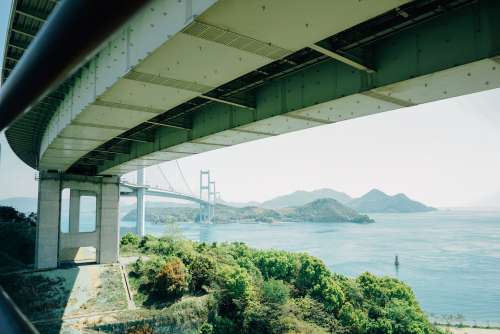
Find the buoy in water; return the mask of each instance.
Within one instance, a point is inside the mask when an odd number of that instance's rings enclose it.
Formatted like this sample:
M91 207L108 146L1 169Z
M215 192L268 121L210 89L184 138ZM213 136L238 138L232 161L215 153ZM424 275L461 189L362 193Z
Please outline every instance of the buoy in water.
M400 263L399 264L398 254L397 256L396 254L395 259L394 265L397 267L398 267Z

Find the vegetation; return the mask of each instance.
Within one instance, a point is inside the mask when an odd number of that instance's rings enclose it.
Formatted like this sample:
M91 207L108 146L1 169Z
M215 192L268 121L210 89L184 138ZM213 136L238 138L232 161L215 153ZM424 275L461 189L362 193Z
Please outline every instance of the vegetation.
M420 334L443 333L438 329L434 328L420 308L413 292L407 285L393 278L375 276L369 273L365 273L354 279L330 272L323 262L305 253L293 253L275 250L264 251L252 249L241 243L206 244L168 237L158 238L148 236L139 241L127 234L121 244L142 255L130 268L130 281L136 292L134 298L136 303L152 310L169 310L194 298L204 298L207 313L198 310L190 316L183 313L183 317L197 320L196 332L206 334L243 333L289 333Z
M11 207L4 206L0 206L0 271L10 271L22 268L33 263L34 258L35 240L36 231L35 228L37 218L35 213L27 215L18 211Z

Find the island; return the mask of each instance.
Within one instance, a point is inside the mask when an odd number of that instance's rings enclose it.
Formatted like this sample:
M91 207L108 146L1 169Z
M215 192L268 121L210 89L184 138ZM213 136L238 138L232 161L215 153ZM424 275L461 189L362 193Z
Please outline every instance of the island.
M435 211L437 209L425 205L409 198L404 194L400 193L393 196L390 196L383 192L377 189L373 189L361 197L349 201L346 205L359 212L368 213L411 213Z
M292 222L324 222L339 223L343 222L350 223L372 223L374 221L366 215L363 215L331 198L322 198L303 205L278 209L271 209L253 206L239 208L221 204L217 204L215 208L216 216L215 214L214 223L251 222L281 222L285 221ZM199 209L194 207L160 207L156 206L146 208L146 220L159 223L177 222L198 221ZM136 209L132 209L129 213L124 216L123 220L132 221L136 219Z

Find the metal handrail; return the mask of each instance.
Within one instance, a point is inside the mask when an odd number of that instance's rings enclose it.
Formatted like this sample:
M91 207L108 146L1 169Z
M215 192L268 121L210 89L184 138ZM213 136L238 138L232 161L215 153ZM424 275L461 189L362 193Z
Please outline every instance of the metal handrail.
M27 111L49 92L76 71L101 45L110 36L134 14L150 0L64 0L58 4L17 65L7 79L0 90L0 131L7 127L18 117Z
M15 304L0 285L0 333L5 334L37 334L39 333L31 323Z

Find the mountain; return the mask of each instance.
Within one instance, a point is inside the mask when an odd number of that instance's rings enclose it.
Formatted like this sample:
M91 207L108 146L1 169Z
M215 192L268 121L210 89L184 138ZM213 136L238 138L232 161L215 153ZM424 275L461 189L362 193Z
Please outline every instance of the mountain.
M412 200L402 193L392 196L390 196L377 189L373 189L361 197L352 200L346 204L346 205L359 212L370 213L405 213L422 212L433 211L437 209L425 205L419 202Z
M0 200L0 206L9 206L14 208L18 211L25 213L37 212L37 200L36 198L26 197L11 197L13 198L8 198Z
M345 206L339 202L331 198L319 199L301 206L292 207L277 209L271 209L253 206L240 208L219 204L215 207L215 223L221 223L240 222L244 221L257 222L291 221L302 222L330 222L334 223L341 222L366 223L373 222L368 216L359 214L354 210ZM198 216L199 210L195 208L181 207L146 208L146 220L160 223L186 221L196 221ZM136 210L134 209L124 217L124 220L136 220Z
M342 192L339 192L332 189L325 188L312 191L297 191L290 194L285 195L277 197L273 199L263 202L260 206L267 208L271 208L275 209L289 207L300 206L309 203L318 199L327 198L331 198L343 204L344 204L352 200L350 196Z
M332 198L322 198L306 204L302 206L281 209L280 212L282 215L282 220L290 221L323 222L342 222L365 223L375 222L366 215L361 215L354 210L342 204L338 201Z

